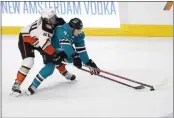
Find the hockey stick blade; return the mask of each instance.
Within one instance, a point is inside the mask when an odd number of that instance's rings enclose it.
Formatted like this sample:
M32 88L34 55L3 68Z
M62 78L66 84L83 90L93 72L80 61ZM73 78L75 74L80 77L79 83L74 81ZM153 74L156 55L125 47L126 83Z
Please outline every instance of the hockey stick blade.
M151 91L157 90L165 86L166 84L167 86L168 80L169 79L163 79L163 81L161 81L161 83L157 85L151 87L150 90ZM143 89L146 87L142 85L138 85L140 86L133 87L138 90Z
M142 85L138 85L140 86L133 87L138 90L146 88Z
M160 84L152 86L151 88L150 86L150 91L158 90L164 87L164 86L168 84L168 79L163 79Z

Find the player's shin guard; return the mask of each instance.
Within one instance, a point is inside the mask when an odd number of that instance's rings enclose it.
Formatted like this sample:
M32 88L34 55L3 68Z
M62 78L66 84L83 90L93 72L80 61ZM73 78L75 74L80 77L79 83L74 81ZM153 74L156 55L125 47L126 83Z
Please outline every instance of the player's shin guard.
M34 58L32 57L28 57L24 59L22 65L19 69L17 75L16 82L20 84L23 82L30 70L33 66L34 64Z
M23 66L21 66L17 74L16 82L20 84L23 82L27 75L30 69L30 68Z
M25 79L27 75L32 67L34 63L34 58L32 57L28 57L24 59L21 67L19 68L15 82L12 87L12 91L11 95L16 96L20 95L21 93L20 86Z
M63 76L69 80L73 81L74 79L75 81L76 76L67 71L65 67L65 64L62 64L62 65L55 67L58 69L62 76Z
M32 83L28 89L28 93L26 91L27 95L29 93L30 95L35 93L36 90L40 85L43 81L44 80L49 76L53 74L55 66L53 63L49 63L47 64L43 67L39 73L40 74L37 74Z
M23 66L21 66L17 74L17 78L16 78L15 82L12 87L12 91L11 95L15 96L19 96L17 95L21 94L20 86L22 82L23 82L27 75L30 69L30 68Z

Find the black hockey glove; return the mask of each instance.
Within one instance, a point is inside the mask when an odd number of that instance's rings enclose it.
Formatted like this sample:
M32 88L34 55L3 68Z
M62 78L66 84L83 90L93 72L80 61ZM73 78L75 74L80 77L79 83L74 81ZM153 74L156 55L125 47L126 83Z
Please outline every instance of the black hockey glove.
M61 52L57 53L59 54L54 53L52 60L54 64L59 65L61 64L63 60L67 58L67 56L65 52L63 51Z
M62 60L62 58L59 54L53 53L55 54L50 55L46 53L42 53L43 60L44 64L52 63L56 65L57 65L61 64Z
M87 67L88 65L91 73L91 75L95 74L93 75L97 75L101 72L100 71L96 64L90 59L88 62L87 64L86 62ZM91 69L91 67L92 67L92 68Z
M55 53L55 54L52 55L52 62L56 65L57 65L61 64L62 60L61 56L60 55Z
M73 65L77 67L77 68L81 68L82 66L82 62L80 58L80 55L78 53L74 53L72 56L73 61Z

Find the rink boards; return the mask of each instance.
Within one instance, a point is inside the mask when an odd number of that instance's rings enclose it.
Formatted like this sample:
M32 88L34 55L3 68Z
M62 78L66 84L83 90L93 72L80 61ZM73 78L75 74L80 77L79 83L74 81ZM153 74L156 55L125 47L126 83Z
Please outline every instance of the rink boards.
M77 2L71 1L41 2L37 1L33 2L25 2L27 1L21 2L18 1L14 2L1 2L2 12L2 34L11 35L15 35L19 33L22 27L34 21L39 17L40 11L44 8L53 8L58 16L58 17L62 17L68 22L71 18L75 17L79 17L83 21L85 34L88 36L138 36L161 37L173 37L173 6L166 4L166 2L117 2L113 1L102 1L98 2L92 1L80 1L82 2L76 1Z

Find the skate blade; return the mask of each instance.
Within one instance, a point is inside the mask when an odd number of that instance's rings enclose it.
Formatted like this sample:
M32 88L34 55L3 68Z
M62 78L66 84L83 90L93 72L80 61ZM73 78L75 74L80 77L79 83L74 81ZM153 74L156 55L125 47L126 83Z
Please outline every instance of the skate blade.
M21 95L21 94L17 92L13 92L9 94L11 95L9 96L18 97Z
M32 95L29 91L25 91L24 94L28 96Z

